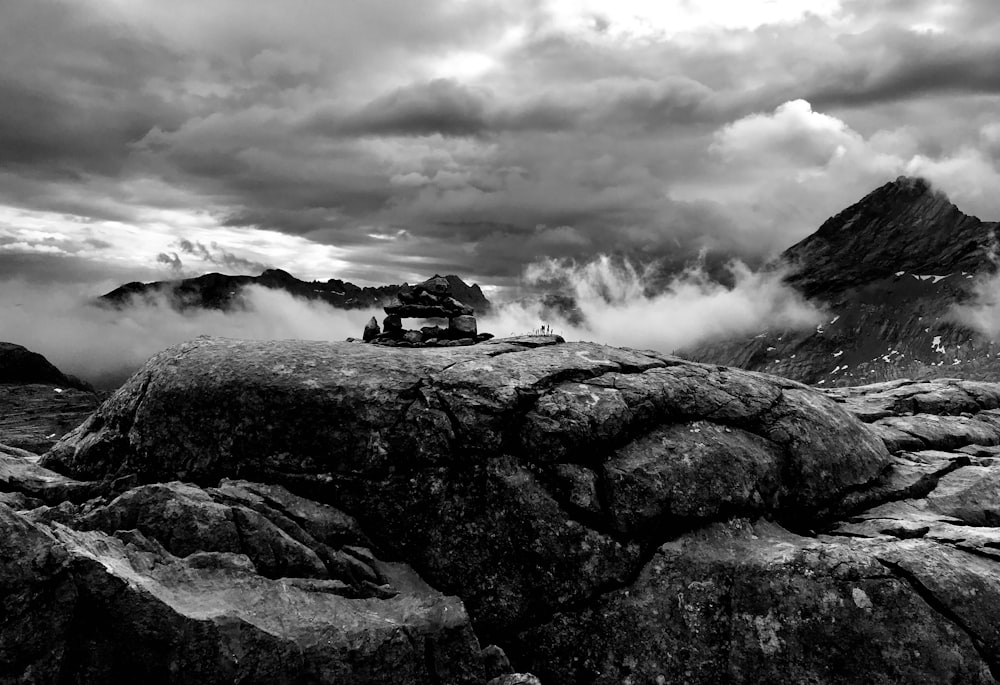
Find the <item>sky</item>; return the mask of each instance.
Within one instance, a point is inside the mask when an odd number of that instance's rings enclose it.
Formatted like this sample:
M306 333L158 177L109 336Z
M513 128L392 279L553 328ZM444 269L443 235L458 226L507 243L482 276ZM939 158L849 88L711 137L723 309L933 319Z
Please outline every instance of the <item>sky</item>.
M246 274L277 266L305 279L341 278L363 284L410 281L450 272L494 289L517 285L529 266L550 258L583 264L605 254L680 263L706 250L758 263L814 231L823 220L899 174L925 175L969 214L1000 219L1000 17L992 0L676 0L672 1L512 0L333 1L314 0L0 0L0 275L26 283L61 283L96 292L126 281L161 279L217 271Z

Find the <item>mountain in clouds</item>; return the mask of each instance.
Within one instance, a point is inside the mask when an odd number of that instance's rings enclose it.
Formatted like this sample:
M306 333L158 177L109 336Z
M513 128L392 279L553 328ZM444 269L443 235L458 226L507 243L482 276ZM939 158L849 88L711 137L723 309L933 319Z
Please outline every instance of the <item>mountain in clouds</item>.
M242 291L245 286L256 285L283 291L302 299L324 302L337 309L365 309L379 307L391 301L404 284L373 287L363 287L337 279L309 282L300 280L280 269L267 269L258 276L212 273L188 279L147 283L134 282L123 285L99 298L102 303L118 307L127 306L137 300L141 301L164 297L178 310L197 309L211 309L228 310L244 306ZM456 275L447 275L447 279L454 297L471 306L480 314L489 311L491 304L477 284L469 285Z
M970 314L990 305L981 301L996 270L995 255L999 225L964 214L923 179L901 177L877 189L827 221L816 232L785 251L781 259L791 269L785 281L830 314L822 324L809 331L765 331L748 339L725 340L683 353L698 361L743 367L820 385L853 385L905 377L958 376L985 379L1000 378L1000 347L968 324Z

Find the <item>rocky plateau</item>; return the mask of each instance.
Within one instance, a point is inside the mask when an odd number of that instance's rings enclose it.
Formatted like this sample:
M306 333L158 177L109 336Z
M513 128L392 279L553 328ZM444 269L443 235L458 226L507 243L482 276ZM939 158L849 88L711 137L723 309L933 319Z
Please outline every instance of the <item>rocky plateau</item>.
M1000 667L1000 384L952 379L820 390L783 378L640 351L534 336L457 347L409 349L347 343L259 342L201 338L158 354L44 456L9 447L0 450L0 603L0 683L546 683L997 683Z

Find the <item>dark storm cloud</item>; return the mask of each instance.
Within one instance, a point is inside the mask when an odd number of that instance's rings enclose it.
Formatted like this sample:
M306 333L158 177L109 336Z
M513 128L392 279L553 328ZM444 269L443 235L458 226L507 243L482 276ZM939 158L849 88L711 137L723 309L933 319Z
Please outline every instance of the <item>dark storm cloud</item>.
M272 230L338 246L374 272L473 271L501 283L539 257L585 258L600 251L684 262L703 249L732 250L756 259L818 225L832 207L814 199L825 183L849 192L892 175L917 155L944 157L990 130L990 102L974 104L971 98L1000 92L1000 52L992 3L919 1L847 2L842 12L753 28L707 28L675 37L630 37L611 9L578 31L554 22L543 3L401 3L236 2L122 3L10 0L0 5L0 204L124 224L167 223L157 211L197 212L224 227ZM264 268L180 226L142 254L157 255L159 268L211 264L234 271ZM720 156L719 131L755 115L798 130L742 155ZM777 108L803 97L816 111L799 113L802 120L782 118ZM925 17L942 26L922 33L908 23ZM470 69L471 52L489 52L481 67ZM921 122L912 135L894 131L908 121ZM821 119L820 111L830 111L844 127Z
M125 282L159 280L163 275L162 270L140 266L111 264L73 255L30 254L13 254L0 251L0 273L7 279L14 278L29 284L61 284L75 286L80 295L96 297ZM24 304L31 305L29 297Z
M305 123L305 130L332 136L424 136L438 134L445 136L476 136L523 131L565 131L627 127L654 130L665 126L721 119L721 104L713 91L701 83L682 76L663 78L607 78L529 97L520 97L504 104L487 88L472 88L449 78L408 85L377 97L356 112L348 114L335 110L320 112Z
M844 47L850 53L858 56L856 63L849 63L814 89L807 92L806 99L820 106L837 105L860 105L947 93L1000 94L1000 46L993 42L968 41L958 36L902 31L893 29L844 38Z
M170 126L181 121L181 111L145 88L151 76L172 74L176 58L161 46L144 41L87 17L82 8L72 3L12 1L4 3L0 25L0 61L4 66L0 81L0 147L0 166L14 167L47 177L71 178L86 173L117 174L127 156L129 143L142 137L154 125Z
M465 86L450 79L437 79L424 84L415 84L394 90L373 100L359 112L342 123L340 129L344 134L381 135L472 135L483 132L488 126L487 117L487 94Z

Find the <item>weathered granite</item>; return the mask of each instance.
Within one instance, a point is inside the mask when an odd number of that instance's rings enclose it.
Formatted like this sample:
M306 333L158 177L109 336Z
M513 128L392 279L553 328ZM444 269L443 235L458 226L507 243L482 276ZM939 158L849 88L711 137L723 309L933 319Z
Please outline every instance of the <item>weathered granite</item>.
M826 394L784 379L684 361L655 353L559 341L543 335L454 348L396 349L364 345L200 339L161 353L44 459L44 464L102 488L95 500L37 508L21 518L75 554L101 559L102 568L164 590L162 598L187 588L215 607L201 574L213 573L211 588L273 588L277 581L391 614L414 590L387 570L386 558L404 561L443 602L461 600L461 622L423 622L433 655L448 654L442 682L532 682L557 683L995 683L1000 672L1000 508L997 447L990 447L993 411L988 400L955 415L954 386L923 388L920 394L945 399L896 405L889 416L873 417L865 391ZM427 676L406 652L361 649L360 662ZM261 656L244 671L250 683L273 675L268 662L289 643L255 638ZM189 646L192 673L209 674L198 656L217 640L212 617ZM340 637L302 658L336 661ZM387 645L372 626L352 645ZM145 634L105 600L101 608L141 636ZM306 598L305 623L320 631L310 612L329 609ZM891 432L912 437L919 449L899 450ZM260 599L268 621L289 607ZM73 587L102 587L104 576L91 574ZM108 664L132 662L105 644ZM226 620L243 620L242 608L226 605ZM195 635L180 618L172 620L182 635ZM328 670L314 680L325 683L342 671ZM166 601L168 616L185 611Z

